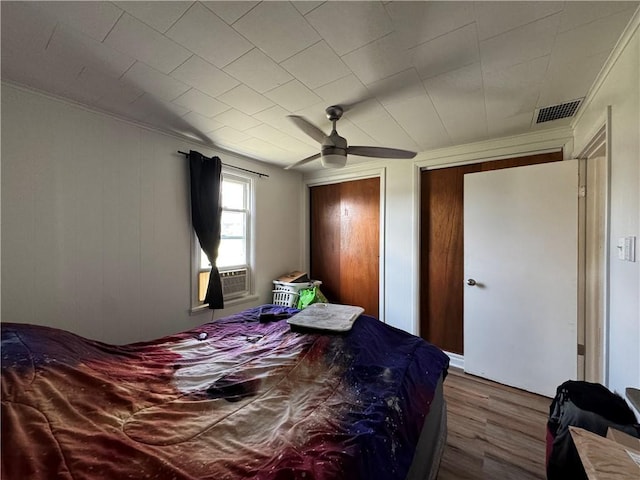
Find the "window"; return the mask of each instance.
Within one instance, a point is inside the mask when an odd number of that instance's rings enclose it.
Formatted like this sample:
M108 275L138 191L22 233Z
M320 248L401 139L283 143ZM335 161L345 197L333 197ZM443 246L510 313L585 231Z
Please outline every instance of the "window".
M251 225L250 213L252 185L251 179L228 173L223 170L221 191L222 201L221 228L221 239L216 263L222 280L223 292L225 300L241 297L249 294L250 276L250 233ZM194 309L202 305L206 294L211 268L208 258L201 248L198 240L194 232L194 247L195 257L193 261L196 273L193 305Z

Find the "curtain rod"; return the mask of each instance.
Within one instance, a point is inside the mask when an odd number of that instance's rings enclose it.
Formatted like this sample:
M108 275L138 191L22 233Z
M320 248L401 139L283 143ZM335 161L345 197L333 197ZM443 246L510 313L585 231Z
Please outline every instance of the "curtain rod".
M269 175L255 171L236 166L223 163L222 164L223 166L243 171L257 175L260 177L269 177ZM187 157L190 156L188 152L179 151L177 152L184 155Z

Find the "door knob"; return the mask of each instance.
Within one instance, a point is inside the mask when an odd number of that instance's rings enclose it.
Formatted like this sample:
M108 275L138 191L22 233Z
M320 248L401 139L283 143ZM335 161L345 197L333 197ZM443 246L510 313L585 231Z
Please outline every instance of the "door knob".
M472 286L474 286L478 283L473 279L471 278L467 280L467 285Z

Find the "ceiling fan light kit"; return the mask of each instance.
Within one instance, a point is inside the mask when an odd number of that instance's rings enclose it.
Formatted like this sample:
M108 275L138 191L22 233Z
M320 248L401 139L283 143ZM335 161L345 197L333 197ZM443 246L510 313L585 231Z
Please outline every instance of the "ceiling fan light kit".
M345 166L348 154L370 157L389 158L415 158L416 152L398 149L368 146L348 146L347 140L338 134L336 128L337 121L342 117L344 110L340 105L329 106L326 110L327 117L332 123L332 132L326 136L323 131L303 117L294 115L288 116L303 132L321 144L320 154L315 154L286 167L288 169L303 165L319 157L324 168L341 168Z
M345 166L347 158L346 152L344 155L338 154L323 154L321 157L321 162L323 167L328 168L341 168Z

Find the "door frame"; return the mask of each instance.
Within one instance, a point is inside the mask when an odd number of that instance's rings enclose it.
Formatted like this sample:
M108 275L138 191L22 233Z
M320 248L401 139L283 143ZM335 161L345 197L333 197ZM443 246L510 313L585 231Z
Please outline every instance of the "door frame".
M608 106L589 140L576 157L583 160L588 168L589 160L599 157L604 157L604 178L597 178L594 192L587 190L586 195L594 195L602 201L603 220L602 225L596 225L603 230L585 229L585 242L598 243L598 233L602 234L602 244L603 256L599 259L595 256L586 257L593 249L586 250L585 263L598 264L598 282L585 287L584 294L586 298L595 298L599 307L589 308L589 303L585 303L583 334L583 343L586 347L584 362L585 380L609 386L608 355L610 312L609 304L610 272L610 258L608 253L610 246L610 211L611 151L610 147L611 129L611 106Z
M413 178L414 194L414 236L413 240L414 250L413 254L415 259L420 259L420 179L421 171L448 167L465 165L495 160L562 151L564 160L572 158L573 146L573 133L570 128L559 128L554 130L519 136L515 136L471 145L472 149L465 145L437 150L430 152L414 162ZM419 335L420 329L420 300L419 296L420 280L420 269L418 265L414 270L413 282L417 293L414 297L413 311L415 312L413 322L415 335ZM444 352L450 357L450 366L464 370L464 356L450 352Z
M309 214L310 202L310 187L341 183L372 178L378 178L380 183L379 241L379 320L386 324L386 315L385 300L386 296L385 287L385 267L386 203L386 167L380 167L350 172L342 170L338 173L317 178L309 179L303 179L302 192L303 201L301 214L304 219L301 223L303 230L302 234L303 242L302 254L303 258L302 262L307 272L310 268L310 218Z

